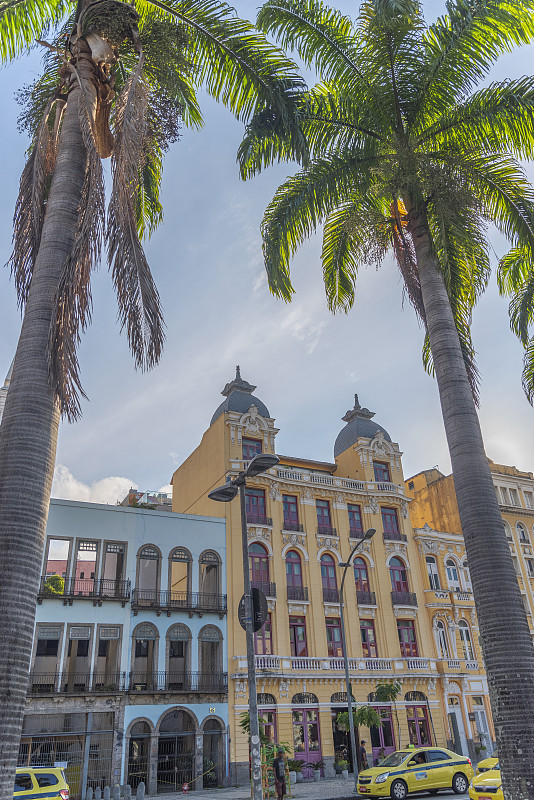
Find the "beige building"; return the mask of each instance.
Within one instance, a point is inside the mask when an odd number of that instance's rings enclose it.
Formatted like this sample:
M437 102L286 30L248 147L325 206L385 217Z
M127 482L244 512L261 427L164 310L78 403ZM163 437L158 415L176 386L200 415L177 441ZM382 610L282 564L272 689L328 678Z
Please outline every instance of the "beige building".
M336 715L346 707L339 597L342 570L338 564L347 560L353 545L369 527L377 530L375 536L361 548L345 582L347 643L353 695L358 703L371 703L383 717L382 728L362 732L371 760L407 743L453 745L460 752L474 756L480 732L492 738L486 683L482 668L467 567L461 566L462 536L428 529L412 530L409 513L410 495L405 488L401 451L387 431L373 420L374 413L360 406L356 395L354 407L346 413L334 446L334 460L328 463L291 456L281 456L279 465L247 483L247 518L251 579L266 593L270 613L266 625L255 637L260 709L269 737L293 746L295 757L309 763L324 762L327 774L332 774L333 760L347 752L347 737L336 725ZM248 781L247 741L239 726L240 715L247 709L246 637L238 622L236 609L243 590L239 501L221 505L207 499L211 490L239 472L256 452L278 452L278 429L265 404L252 393L257 388L242 380L239 373L223 390L223 400L198 446L173 475L173 511L226 517L227 547L230 760L232 782ZM450 588L445 579L445 566L435 558L440 590L427 571L427 554L448 552L451 547L465 583ZM395 705L381 705L375 701L374 690L379 682L397 683L401 686ZM450 649L442 649L441 632L443 626Z

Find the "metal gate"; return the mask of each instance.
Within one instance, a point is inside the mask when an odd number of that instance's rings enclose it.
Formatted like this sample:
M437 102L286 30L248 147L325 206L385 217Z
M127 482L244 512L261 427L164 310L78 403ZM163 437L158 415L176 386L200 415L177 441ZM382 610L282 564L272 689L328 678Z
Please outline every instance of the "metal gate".
M128 773L127 782L135 791L140 782L144 782L146 787L148 784L148 758L150 746L150 736L145 735L130 739L128 762Z
M184 783L190 784L194 777L195 743L195 736L193 732L183 734L168 734L160 735L158 743L157 792L172 792L181 791Z

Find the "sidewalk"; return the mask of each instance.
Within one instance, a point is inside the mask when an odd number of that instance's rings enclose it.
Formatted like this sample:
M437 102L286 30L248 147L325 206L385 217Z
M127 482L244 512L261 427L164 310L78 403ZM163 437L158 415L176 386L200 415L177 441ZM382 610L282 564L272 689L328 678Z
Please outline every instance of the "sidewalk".
M323 779L318 782L308 781L291 786L291 797L295 800L355 800L354 785L351 775L347 781L341 778ZM197 791L189 791L187 795L180 793L165 793L165 800L182 800L186 797L195 798L203 798L203 800L251 800L251 795L249 787L236 787Z

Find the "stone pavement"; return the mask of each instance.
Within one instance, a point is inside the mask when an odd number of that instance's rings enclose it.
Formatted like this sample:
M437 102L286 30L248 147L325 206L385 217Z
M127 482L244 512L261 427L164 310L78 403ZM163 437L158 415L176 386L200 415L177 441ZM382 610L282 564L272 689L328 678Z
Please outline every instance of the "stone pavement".
M291 799L296 800L357 800L358 797L364 800L362 796L354 794L354 787L351 775L347 781L341 778L324 779L316 783L312 781L291 786ZM227 788L198 791L191 791L186 795L179 793L173 793L165 794L165 800L182 800L186 797L207 800L250 800L250 790L246 787L231 787ZM458 800L459 795L443 790L436 796L442 800ZM430 798L429 793L410 794L408 798ZM467 799L467 794L462 796Z

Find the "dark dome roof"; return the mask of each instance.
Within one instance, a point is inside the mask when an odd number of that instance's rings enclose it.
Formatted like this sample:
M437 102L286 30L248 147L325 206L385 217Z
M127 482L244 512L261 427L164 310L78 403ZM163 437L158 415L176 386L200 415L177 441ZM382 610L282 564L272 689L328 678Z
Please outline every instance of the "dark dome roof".
M360 406L358 399L358 395L355 395L355 404L353 409L347 412L343 419L347 423L337 436L334 446L334 458L355 444L360 437L368 438L372 439L378 431L381 431L387 441L391 442L390 436L386 430L378 424L372 421L374 414L367 409Z
M225 399L216 410L211 420L210 425L212 425L221 414L227 411L232 411L240 413L245 413L251 406L255 406L258 410L259 415L266 418L270 418L269 411L262 401L252 394L256 387L241 379L239 365L236 369L236 378L225 386L222 392Z

